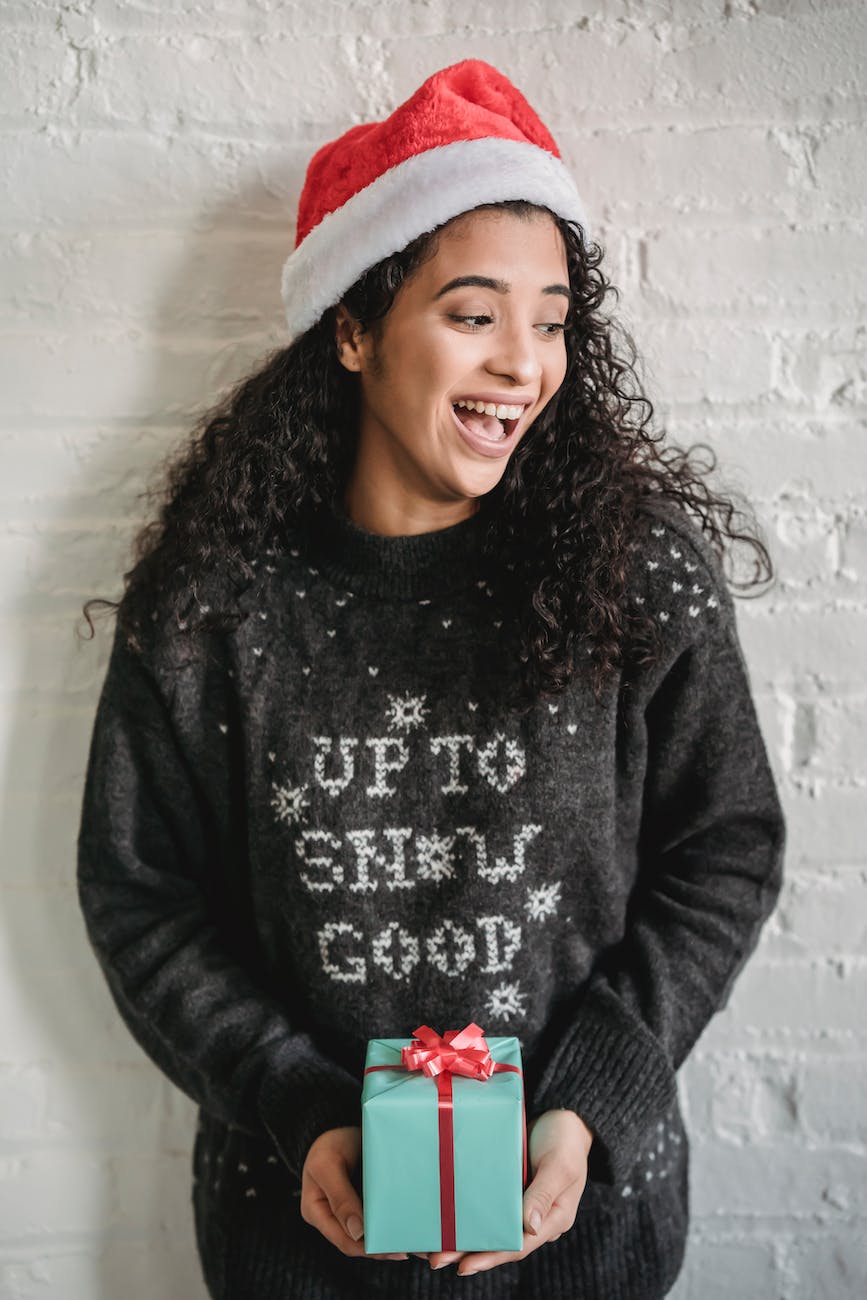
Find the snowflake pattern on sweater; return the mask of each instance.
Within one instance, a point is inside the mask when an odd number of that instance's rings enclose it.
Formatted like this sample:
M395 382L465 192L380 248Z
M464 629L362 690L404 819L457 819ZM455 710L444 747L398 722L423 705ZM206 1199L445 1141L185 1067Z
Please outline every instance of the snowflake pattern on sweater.
M474 996L490 1032L519 1032L532 1012L522 973L537 959L543 930L559 933L564 880L548 878L545 823L534 816L514 818L515 794L527 781L529 759L525 738L498 725L487 729L477 699L457 700L458 728L432 732L430 718L437 716L427 692L396 691L375 664L366 664L369 680L362 688L371 725L365 734L292 733L291 761L272 751L271 810L288 835L287 858L293 862L301 888L321 905L306 912L315 919L314 945L321 976L336 986L359 985L377 992L394 984L409 992L420 966L449 980L472 976ZM634 601L651 607L669 635L680 635L688 621L712 618L720 603L706 557L672 528L660 525L651 529L657 544L645 560L645 579ZM330 623L324 635L345 645L348 630L339 620L357 593L337 588L293 547L289 554L296 562L285 589L309 610L315 602ZM543 704L540 711L568 754L581 724L576 699ZM473 879L476 892L472 919L459 908L450 916L437 915L442 884ZM407 788L428 793L425 808L438 810L437 820L389 819L390 810L404 808ZM421 895L427 924L415 930L401 915L387 920L385 910L393 899L401 909L408 895ZM460 811L475 790L489 795L484 815L469 822ZM415 602L428 621L448 629L453 620L440 617L440 602L426 597ZM269 581L257 599L272 604L278 595ZM487 579L474 584L484 598L494 594ZM327 665L318 654L316 674L327 675ZM356 906L365 897L378 904L369 910ZM343 817L343 803L351 805L353 820Z
M334 533L294 539L253 564L259 576L241 600L250 616L202 664L176 669L159 647L143 672L115 647L95 728L80 836L81 895L94 939L131 1030L169 1075L212 1112L266 1128L293 1169L321 1128L354 1121L367 1038L407 1035L423 1021L443 1031L476 1020L489 1034L514 1034L522 1041L529 1116L543 1109L574 1107L595 1131L590 1176L628 1198L685 1159L685 1137L676 1103L674 1075L754 944L779 888L783 823L720 565L696 527L684 519L656 524L635 554L633 600L658 622L663 658L628 693L612 688L597 702L579 677L563 695L513 716L501 704L515 651L481 558L474 521L416 538L377 538L338 518ZM185 944L175 947L169 908L182 879L188 892ZM165 863L166 883L140 869L140 863ZM155 979L160 936L165 935L165 972Z

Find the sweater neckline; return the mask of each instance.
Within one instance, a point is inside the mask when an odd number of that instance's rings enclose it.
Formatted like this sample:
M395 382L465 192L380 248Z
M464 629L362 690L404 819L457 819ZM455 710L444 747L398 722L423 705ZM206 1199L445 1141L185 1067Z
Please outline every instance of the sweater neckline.
M354 522L346 513L341 503L332 503L320 509L309 524L307 532L307 549L321 572L334 582L353 591L388 598L406 599L431 597L466 588L479 579L485 567L483 545L490 515L483 497L478 510L467 518L445 528L414 534L386 535L372 532Z

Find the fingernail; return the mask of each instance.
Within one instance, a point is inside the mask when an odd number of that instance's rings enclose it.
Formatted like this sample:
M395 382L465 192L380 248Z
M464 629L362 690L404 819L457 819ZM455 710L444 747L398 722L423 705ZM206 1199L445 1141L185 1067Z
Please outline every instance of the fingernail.
M363 1233L363 1222L355 1215L351 1215L347 1222L347 1230L350 1236L356 1241L362 1237Z
M479 1271L475 1269L467 1269L462 1272L459 1271L458 1276L467 1276L474 1275Z
M541 1213L537 1210L533 1210L529 1217L529 1221L531 1229L534 1234L537 1234L542 1220Z

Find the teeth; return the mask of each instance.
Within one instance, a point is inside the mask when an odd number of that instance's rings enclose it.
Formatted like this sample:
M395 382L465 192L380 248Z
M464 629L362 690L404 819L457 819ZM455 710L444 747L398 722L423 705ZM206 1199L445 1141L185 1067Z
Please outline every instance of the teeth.
M520 418L524 410L524 405L498 405L472 400L460 399L455 405L469 410L492 415L501 420L512 420Z

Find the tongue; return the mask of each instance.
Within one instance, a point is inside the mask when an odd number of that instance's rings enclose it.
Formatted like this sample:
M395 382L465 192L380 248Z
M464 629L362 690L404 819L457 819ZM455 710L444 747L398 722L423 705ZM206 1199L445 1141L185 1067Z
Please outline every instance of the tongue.
M502 423L496 416L475 412L470 412L463 408L456 408L458 417L465 427L478 435L487 437L491 439L497 439L502 437L504 433L504 427Z

